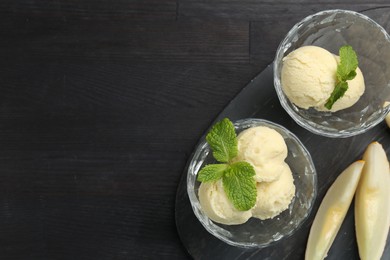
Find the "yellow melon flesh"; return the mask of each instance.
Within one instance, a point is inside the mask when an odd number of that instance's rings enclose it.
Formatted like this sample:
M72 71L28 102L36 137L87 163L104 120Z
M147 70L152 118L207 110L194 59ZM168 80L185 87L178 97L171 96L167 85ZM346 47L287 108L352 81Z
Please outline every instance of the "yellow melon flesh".
M363 260L379 260L383 253L386 243L387 236L389 231L390 219L390 205L389 201L390 197L390 179L389 166L385 151L379 143L375 142L368 146L363 156L366 163L364 167L359 185L356 192L355 207L355 222L356 234L360 258Z
M364 161L357 161L352 164L341 173L329 189L322 201L314 220L310 232L305 257L306 260L321 260L325 258L339 230L349 208L358 185L362 170L364 165Z

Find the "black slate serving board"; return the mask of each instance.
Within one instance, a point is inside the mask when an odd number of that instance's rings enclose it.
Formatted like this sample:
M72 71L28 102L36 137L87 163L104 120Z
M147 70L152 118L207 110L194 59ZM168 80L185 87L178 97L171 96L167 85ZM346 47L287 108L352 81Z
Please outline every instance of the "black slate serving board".
M351 163L361 158L364 151L368 144L374 141L380 142L386 150L389 159L390 157L390 131L385 123L381 123L366 133L353 137L341 139L336 139L319 136L311 133L296 124L283 109L280 104L273 86L273 74L272 65L270 65L247 85L229 104L214 121L227 117L233 121L245 118L259 118L269 120L284 126L296 135L304 144L311 154L318 174L318 195L312 211L309 217L298 231L291 236L263 249L246 249L238 248L228 245L214 237L205 230L193 213L186 190L187 167L185 168L177 190L175 213L177 230L184 245L192 257L198 259L304 259L304 255L308 236L312 222L323 197L330 186L340 173ZM340 230L328 254L327 259L359 259L355 235L353 207L351 206ZM390 8L378 8L363 13L372 18L389 31L390 27ZM390 236L387 243L382 259L390 259Z

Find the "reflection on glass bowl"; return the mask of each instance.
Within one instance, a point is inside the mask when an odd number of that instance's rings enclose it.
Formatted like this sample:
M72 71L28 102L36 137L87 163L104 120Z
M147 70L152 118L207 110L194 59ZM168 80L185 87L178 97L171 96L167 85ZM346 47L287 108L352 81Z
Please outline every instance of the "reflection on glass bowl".
M390 106L383 107L385 101L390 101L390 37L384 29L374 21L368 17L356 12L343 10L327 10L307 17L293 27L286 36L278 48L274 62L274 85L282 106L299 125L316 134L331 137L350 137L365 132L382 121L389 110ZM357 53L359 61L359 67L363 73L365 81L365 92L356 104L349 108L335 112L319 112L313 108L303 109L291 103L283 92L281 84L281 72L283 65L283 58L294 50L307 45L319 46L337 55L340 47L344 45L351 45Z
M207 164L215 163L208 144L203 138L196 149L188 168L187 181L187 190L192 208L196 216L207 231L224 242L234 246L246 248L260 248L265 247L277 241L294 233L308 216L312 208L317 192L317 177L315 168L310 155L307 150L297 137L285 128L269 121L258 119L243 119L234 123L237 133L254 126L265 126L273 129L282 135L288 148L288 155L285 161L290 167L292 171L296 190L295 196L288 209L272 219L262 220L255 218L250 218L246 223L239 225L225 225L216 223L210 220L203 212L198 198L198 191L200 184L196 179L198 173L201 168Z

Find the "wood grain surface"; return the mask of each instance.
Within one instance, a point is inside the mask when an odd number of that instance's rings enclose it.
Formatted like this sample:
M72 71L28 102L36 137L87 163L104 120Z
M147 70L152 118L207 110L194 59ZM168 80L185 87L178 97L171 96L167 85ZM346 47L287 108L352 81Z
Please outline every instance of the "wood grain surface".
M199 138L218 114L243 87L272 61L279 42L292 25L307 15L324 9L341 8L359 11L390 5L388 1L370 0L325 1L303 0L298 1L272 0L259 1L247 0L115 0L111 1L95 0L42 1L36 0L5 0L0 3L0 259L190 259L177 234L174 218L175 193L186 162Z

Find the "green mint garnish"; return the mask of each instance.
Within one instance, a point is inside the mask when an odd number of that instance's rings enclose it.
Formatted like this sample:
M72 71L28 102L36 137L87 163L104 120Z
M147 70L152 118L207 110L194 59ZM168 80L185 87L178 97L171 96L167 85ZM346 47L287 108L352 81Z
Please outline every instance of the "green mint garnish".
M209 164L204 167L199 171L197 179L201 182L205 182L214 181L218 180L222 178L224 173L229 167L227 164Z
M255 174L254 167L247 162L238 162L233 164L232 164L223 176L223 186L228 198L231 200L235 208L239 210L244 211L251 209L255 205L256 201L257 192L256 187L256 183L253 177Z
M233 123L229 119L225 118L214 125L206 136L206 140L210 146L213 152L213 157L221 164L211 164L207 165L200 170L197 177L197 181L204 182L216 181L222 179L224 190L228 198L236 209L243 211L249 210L255 205L257 193L256 188L256 183L253 177L255 175L255 171L252 165L247 162L238 162L232 163L231 160L238 154L237 139Z
M355 69L356 70L358 66L358 61L356 53L351 46L347 45L341 47L339 51L340 61L337 68L337 77L340 81L344 81L353 79L356 75Z
M335 102L344 95L348 88L348 84L347 80L351 80L355 78L356 74L356 70L358 66L358 61L356 53L351 46L345 45L340 48L339 53L340 58L340 62L337 67L337 76L338 82L326 103L324 106L330 110Z
M348 89L348 83L344 81L338 83L333 91L326 104L325 105L326 108L331 109L333 105L336 101L337 100L343 96Z
M214 125L209 133L207 134L206 139L212 150L214 158L219 162L225 162L225 163L229 161L236 156L238 151L237 148L237 140L235 130L233 124L229 119L225 118L219 122Z

